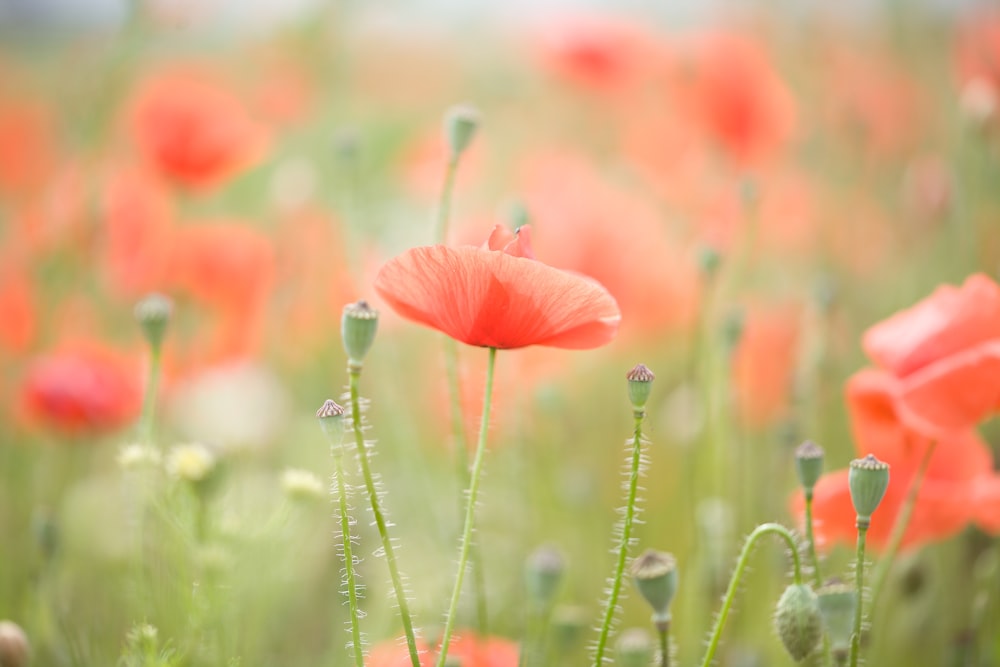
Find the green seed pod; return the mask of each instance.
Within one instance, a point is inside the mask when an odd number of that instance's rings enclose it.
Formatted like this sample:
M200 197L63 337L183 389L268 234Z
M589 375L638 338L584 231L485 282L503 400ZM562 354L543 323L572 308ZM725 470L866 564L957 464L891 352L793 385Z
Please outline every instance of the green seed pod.
M136 304L134 311L134 315L141 328L146 339L152 347L159 348L165 335L173 309L172 301L165 295L154 293L148 295Z
M378 322L378 312L370 307L366 301L362 300L344 307L341 328L344 348L347 355L349 365L360 367L374 340Z
M840 662L849 655L850 649L854 618L857 605L857 594L855 588L838 581L825 584L817 592L818 602L825 630L830 641L830 647L834 658Z
M807 497L811 497L813 489L823 472L824 454L823 448L811 441L805 441L795 451L796 469L800 483L805 491Z
M555 547L544 545L534 551L527 559L525 571L525 582L529 597L536 604L546 608L552 601L558 591L565 568L564 557Z
M346 412L344 408L331 399L327 399L317 412L316 415L322 429L328 438L329 442L335 453L339 453L342 447L345 430L345 416Z
M816 647L822 637L822 621L817 596L807 585L793 584L788 586L778 602L775 618L775 626L780 639L791 657L798 662L807 657Z
M479 112L473 107L468 105L456 105L447 112L445 120L445 128L451 159L456 160L466 149L474 137L478 128L480 120Z
M647 550L633 561L630 567L630 571L634 582L640 593L653 609L653 620L657 623L670 621L670 606L677 590L678 584L678 574L675 557L669 553L652 550Z
M639 628L632 628L622 633L617 644L617 654L622 667L649 667L653 659L655 648L652 640L647 632Z
M855 459L850 463L849 474L849 489L853 504L858 517L858 526L867 528L871 516L879 505L887 489L889 482L889 465L870 454L862 459Z
M629 399L635 411L643 411L650 395L652 382L655 378L654 374L649 368L642 364L637 364L634 368L627 373Z

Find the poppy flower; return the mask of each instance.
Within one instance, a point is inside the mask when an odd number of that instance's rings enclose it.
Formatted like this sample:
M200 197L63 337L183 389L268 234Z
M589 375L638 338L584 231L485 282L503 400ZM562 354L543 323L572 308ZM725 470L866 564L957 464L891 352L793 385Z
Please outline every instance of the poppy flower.
M148 162L167 178L188 187L204 188L216 185L243 169L253 164L262 156L266 141L265 130L251 118L243 104L227 91L195 73L177 71L157 75L143 83L132 102L130 120L133 140Z
M138 369L128 358L119 352L97 342L80 341L66 344L48 354L39 357L30 363L22 379L19 390L21 411L28 422L71 435L106 432L121 428L137 418L141 409L142 391Z
M947 285L937 288L929 297L870 328L863 337L863 347L870 358L899 381L898 402L903 418L929 436L945 436L951 432L970 428L1000 408L1000 286L982 273L968 278L960 288Z
M51 178L57 162L56 140L52 115L48 107L41 102L4 100L0 104L0 190L9 195L31 194L43 188Z
M515 236L498 225L484 247L449 247L442 245L414 248L391 260L381 269L374 283L375 290L401 316L438 330L461 342L476 346L509 349L535 345L573 349L593 348L606 344L614 338L620 322L620 312L614 299L603 286L586 277L558 270L532 258L528 227L522 227Z
M448 653L449 658L457 658L463 667L513 667L518 664L519 651L517 643L504 639L495 637L480 638L468 631L463 631L460 636L455 637L450 643ZM368 663L368 667L409 667L411 663L407 646L396 639L379 644L373 648ZM421 657L421 667L433 667L436 656L424 645L418 647Z
M793 307L772 307L751 309L733 359L732 373L739 415L746 423L754 427L766 426L781 417L789 407L799 336L799 313Z
M0 321L3 325L0 329L0 357L24 353L35 339L38 327L38 317L35 291L28 271L22 266L8 258L0 258Z

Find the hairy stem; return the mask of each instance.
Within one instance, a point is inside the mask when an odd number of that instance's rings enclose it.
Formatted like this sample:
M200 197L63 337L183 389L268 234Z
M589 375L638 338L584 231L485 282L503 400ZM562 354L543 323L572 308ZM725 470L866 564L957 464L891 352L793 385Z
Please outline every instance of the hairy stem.
M857 667L859 657L862 620L863 616L863 602L865 555L866 539L868 527L868 520L858 517L858 531L856 557L856 590L857 602L855 610L854 626L851 640L850 667Z
M150 345L150 367L138 429L139 441L143 444L152 444L153 440L154 425L159 381L161 370L161 349L159 345Z
M344 478L343 459L342 455L334 454L336 491L339 497L339 509L346 574L346 582L348 590L351 629L354 659L356 667L364 667L364 659L360 628L360 618L350 531L350 521L348 513L347 494L347 488Z
M660 649L660 667L670 667L669 636L669 622L664 622L666 623L658 624L657 628L659 637Z

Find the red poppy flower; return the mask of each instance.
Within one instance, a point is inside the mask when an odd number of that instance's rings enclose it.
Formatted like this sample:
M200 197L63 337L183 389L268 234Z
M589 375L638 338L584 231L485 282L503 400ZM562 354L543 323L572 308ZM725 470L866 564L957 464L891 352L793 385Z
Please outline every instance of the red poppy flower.
M441 245L414 248L391 260L380 270L374 285L376 290L399 315L441 331L459 341L476 346L506 349L537 345L575 349L594 348L610 342L617 332L621 316L616 302L603 286L588 278L556 269L533 259L526 226L511 240L498 228L484 247L449 247Z
M12 258L0 257L0 320L3 324L0 328L0 357L25 353L37 334L38 321L35 291L28 272Z
M748 314L747 321L733 360L733 377L739 414L749 425L757 427L764 426L780 418L789 407L794 370L797 359L797 348L799 332L799 313L792 307L753 308Z
M970 428L1000 408L1000 287L984 274L972 275L960 288L947 285L938 288L929 297L870 328L863 337L863 347L876 364L899 379L898 402L902 416L915 427L932 436L945 436L951 432Z
M146 159L167 177L186 186L203 188L215 185L258 160L262 154L266 141L264 129L251 119L242 103L220 87L193 73L177 71L153 77L140 88L131 106L131 127L133 138Z
M462 667L513 667L518 664L519 651L517 643L504 639L493 637L480 638L468 631L463 631L460 636L454 638L450 644L448 654L449 658L453 657L460 660ZM407 646L399 640L392 640L373 647L368 663L368 667L409 667L411 663ZM425 645L419 646L422 667L433 667L436 657Z
M55 135L50 111L44 104L32 101L18 101L2 100L0 104L0 189L9 195L23 195L38 191L50 180L57 161Z
M141 408L142 392L139 373L136 366L122 354L98 343L88 342L75 342L34 360L28 367L20 385L20 406L25 418L31 423L47 427L68 434L79 434L111 431L126 425L137 418Z

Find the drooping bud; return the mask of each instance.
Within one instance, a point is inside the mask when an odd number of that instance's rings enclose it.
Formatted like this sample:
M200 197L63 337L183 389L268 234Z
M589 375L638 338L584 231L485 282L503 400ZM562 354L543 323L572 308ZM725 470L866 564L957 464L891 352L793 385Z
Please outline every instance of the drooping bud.
M134 317L139 324L146 339L153 348L159 348L163 341L172 312L173 306L171 299L162 294L154 293L147 296L137 303L134 309Z
M816 647L822 637L822 620L817 596L808 585L792 584L787 587L778 602L775 618L775 628L784 646L793 659L798 662L807 657Z
M671 554L650 549L631 562L630 571L634 582L640 593L653 609L653 622L658 625L667 623L671 620L670 606L678 588L678 575L675 557Z
M649 667L652 661L655 649L653 641L645 630L638 628L631 628L622 633L617 644L617 652L620 664L624 667Z
M316 415L322 429L326 435L331 446L335 454L341 452L345 431L345 416L346 412L344 408L331 399L327 399L317 411Z
M889 465L870 454L862 459L855 459L850 464L848 477L850 494L856 513L859 528L868 528L871 516L880 504L889 484Z
M629 399L634 410L638 412L643 411L648 400L651 390L651 385L655 377L654 373L647 367L640 363L627 373Z
M480 118L479 112L473 107L469 105L456 105L448 110L445 120L445 131L451 160L456 160L466 149L474 137L479 126Z
M543 545L537 549L528 557L525 572L526 587L530 599L539 606L546 607L551 603L557 592L565 567L564 557L555 547L548 545Z
M824 451L820 446L813 442L807 440L795 449L795 459L797 475L804 490L807 498L811 498L813 490L823 471Z
M5 620L0 622L0 667L27 667L30 655L30 645L26 635L20 626L13 622Z
M849 655L857 602L857 593L854 587L837 580L824 584L817 592L818 602L825 630L830 641L830 646L833 657L838 664L843 662Z
M349 366L360 367L375 338L378 321L378 312L369 306L366 301L362 300L344 307L342 318L342 335L344 348L347 355Z

